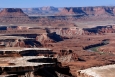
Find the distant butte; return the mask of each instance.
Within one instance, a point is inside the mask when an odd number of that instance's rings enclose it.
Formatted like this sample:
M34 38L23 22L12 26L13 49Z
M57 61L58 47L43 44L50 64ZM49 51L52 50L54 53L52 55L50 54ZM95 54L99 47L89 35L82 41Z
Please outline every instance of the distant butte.
M73 15L71 14L77 14L88 15L92 15L96 16L105 15L103 16L108 15L112 16L115 15L115 7L103 6L99 6L101 7L66 7L62 9L61 10L59 14L60 15L71 15L69 14Z
M7 8L3 9L0 13L0 17L24 17L29 16L23 12L22 9L16 8Z

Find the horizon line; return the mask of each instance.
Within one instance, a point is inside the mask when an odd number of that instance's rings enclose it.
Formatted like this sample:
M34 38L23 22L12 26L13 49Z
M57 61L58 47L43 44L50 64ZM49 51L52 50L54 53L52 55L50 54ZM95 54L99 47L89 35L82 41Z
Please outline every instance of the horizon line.
M68 7L66 8L73 7L115 7L115 5L102 5L98 6L66 6L62 7L50 6L42 6L38 7L40 6L36 7L0 7L1 8L37 8L48 7L52 7L59 8L63 8Z

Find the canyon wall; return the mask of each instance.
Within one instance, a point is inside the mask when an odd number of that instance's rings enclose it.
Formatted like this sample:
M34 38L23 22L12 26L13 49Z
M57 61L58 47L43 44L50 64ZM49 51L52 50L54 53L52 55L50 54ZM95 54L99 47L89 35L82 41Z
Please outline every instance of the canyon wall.
M49 32L52 33L54 32L59 35L64 36L69 36L76 35L80 35L84 34L84 33L83 29L75 27L72 27L68 28L49 28Z
M59 14L60 15L76 15L80 14L85 15L100 16L111 16L115 15L115 7L103 6L99 6L95 7L66 7L62 9L61 10Z
M80 69L77 73L78 76L76 77L114 77L114 75L115 65L105 65L107 66L96 67L92 67L87 69L81 70ZM112 71L111 72L111 70L112 70ZM105 75L105 73L106 73L106 74Z
M89 35L92 34L98 34L111 33L115 33L115 25L108 25L106 26L99 26L92 28L84 28L84 33Z

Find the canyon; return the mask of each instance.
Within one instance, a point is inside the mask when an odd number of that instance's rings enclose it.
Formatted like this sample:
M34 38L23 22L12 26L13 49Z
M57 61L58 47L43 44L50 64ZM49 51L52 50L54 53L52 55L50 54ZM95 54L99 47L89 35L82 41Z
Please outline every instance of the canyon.
M115 53L114 49L115 41L114 43L115 33L115 27L114 22L115 16L115 7L101 6L98 7L73 7L57 8L53 7L31 8L21 8L23 9L17 8L1 8L0 15L0 63L1 61L0 68L0 76L7 77L25 77L23 76L30 77L91 77L95 77L97 76L93 73L100 74L99 70L100 71L108 71L107 73L100 77L104 77L107 74L107 76L112 77L115 75L113 73L108 74L109 71L104 68L109 68L114 66L115 62Z

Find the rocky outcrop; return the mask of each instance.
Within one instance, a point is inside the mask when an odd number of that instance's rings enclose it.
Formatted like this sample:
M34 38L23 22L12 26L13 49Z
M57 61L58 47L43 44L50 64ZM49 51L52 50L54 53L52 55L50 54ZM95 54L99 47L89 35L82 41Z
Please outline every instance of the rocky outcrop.
M0 13L0 17L27 17L27 16L21 9L17 8L5 8L7 9L3 9Z
M61 36L66 36L70 37L68 36L79 35L94 35L98 34L111 33L115 33L115 26L113 25L108 25L106 26L99 26L92 28L81 28L77 27L63 28L49 28L48 27L47 32L51 33L55 32L57 34Z
M36 41L38 41L43 44L47 43L51 43L55 41L51 39L50 39L47 34L42 34L36 37Z
M32 40L25 39L27 40L25 40L21 39L23 40L17 39L13 39L15 40L3 40L5 41L1 40L0 42L1 44L0 45L4 47L35 47L33 46L37 47L41 47L43 45L38 41Z
M111 33L115 33L115 26L113 25L108 25L106 26L99 26L92 28L81 28L77 27L63 28L49 28L46 30L50 33L53 33L54 32L59 35L62 36L66 36L70 37L68 36L79 35L94 35L98 34Z
M108 26L104 27L97 32L101 33L115 33L115 26L113 25Z
M94 67L82 70L79 70L77 73L78 76L76 77L114 77L114 73L113 73L115 69L115 65L105 65L107 66ZM112 70L112 71L111 72L111 70ZM106 73L106 74L105 75L105 73Z
M89 35L94 34L98 34L111 33L115 33L115 26L113 25L108 25L106 26L99 26L92 28L84 28L83 31L84 29L84 34L88 34Z
M73 61L77 61L80 60L77 54L75 53L71 50L60 50L60 52L57 57L57 60L62 63L68 63Z
M84 32L82 28L75 27L71 27L69 28L50 28L48 29L50 33L53 33L54 32L59 35L64 36L69 36L76 35L80 35L84 34Z
M13 40L5 41L2 41L2 45L5 45L7 47L25 47L26 46L24 40L20 40L20 41L17 39Z
M3 23L12 23L10 24L15 23L26 23L31 21L27 14L26 14L19 8L7 8L3 9L0 13L0 22Z
M48 37L56 42L64 41L63 40L63 38L59 35L54 32L55 33L52 33L48 34Z
M86 15L100 16L111 16L115 15L114 8L115 10L115 7L111 7L107 6L109 7L104 6L100 7L102 6L98 7L73 7L67 8L63 8L59 14L57 15L76 15L81 14L85 16Z
M73 7L69 8L63 8L59 14L57 15L71 15L84 14L85 16L85 12L81 9L76 7Z
M36 37L36 41L42 42L43 44L43 42L46 43L58 42L63 40L60 35L58 35L55 33L51 33L49 34L42 34Z

